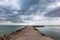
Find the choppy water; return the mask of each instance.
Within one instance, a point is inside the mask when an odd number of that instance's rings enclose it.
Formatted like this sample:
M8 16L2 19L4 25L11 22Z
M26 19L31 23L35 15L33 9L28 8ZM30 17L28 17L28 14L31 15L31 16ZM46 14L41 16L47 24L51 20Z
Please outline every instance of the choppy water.
M59 27L55 26L48 26L44 27L36 27L39 31L55 39L56 40L60 40L60 27L58 26ZM26 26L24 26L12 25L0 25L0 35L8 34L18 29L20 29L24 27Z

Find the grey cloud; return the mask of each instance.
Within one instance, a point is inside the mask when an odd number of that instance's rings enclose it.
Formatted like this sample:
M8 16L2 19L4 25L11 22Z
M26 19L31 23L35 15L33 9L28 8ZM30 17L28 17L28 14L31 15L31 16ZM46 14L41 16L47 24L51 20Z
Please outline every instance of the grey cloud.
M21 9L20 10L12 8L12 6L6 6L8 7L4 6L0 6L0 16L1 14L0 18L3 17L4 17L6 21L17 22L26 22L23 20L25 20L29 21L27 20L32 21L34 19L29 15L36 15L40 14L40 16L42 12L44 12L46 10L46 6L50 3L53 3L55 1L53 0L21 0L22 3L21 4L19 3L21 6L20 5ZM26 16L26 19L21 17L22 15ZM31 6L33 8L34 9L30 10ZM41 12L41 13L36 13L39 11ZM45 13L45 15L46 15L46 14ZM28 16L29 16L29 17L28 18Z
M51 11L46 13L44 16L47 17L54 17L52 18L56 17L60 17L60 7L56 8L52 10Z
M4 6L0 6L0 16L1 14L0 19L1 17L6 19L5 20L5 21L18 22L23 22L25 21L22 21L26 19L22 19L20 15L23 15L28 14L27 9L28 11L30 7L39 3L39 0L21 0L22 4L21 2L21 9L19 10L13 8L12 10L12 6L7 5L9 6L4 5L6 6L2 5ZM30 19L28 18L28 16L26 20ZM20 4L20 3L19 2L19 4ZM16 13L15 14L15 12L16 12ZM26 12L26 13L25 14L25 12ZM3 18L3 20L4 20L4 19Z

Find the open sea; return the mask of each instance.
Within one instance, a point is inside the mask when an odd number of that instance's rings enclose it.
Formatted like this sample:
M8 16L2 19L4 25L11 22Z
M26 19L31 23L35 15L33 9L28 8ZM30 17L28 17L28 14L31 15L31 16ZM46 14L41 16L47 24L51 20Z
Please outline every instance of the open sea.
M38 30L48 36L49 36L55 40L60 40L60 26L52 26L54 25L50 26L40 27L36 27ZM14 25L0 25L0 34L1 36L6 34L6 35L11 33L12 32L13 32L26 26Z

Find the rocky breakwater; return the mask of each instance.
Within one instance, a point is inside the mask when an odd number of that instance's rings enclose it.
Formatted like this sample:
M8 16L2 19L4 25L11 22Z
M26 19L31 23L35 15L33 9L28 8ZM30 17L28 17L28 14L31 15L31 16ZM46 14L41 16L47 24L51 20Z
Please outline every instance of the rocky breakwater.
M53 39L45 35L39 31L34 27L30 26L24 28L14 31L16 32L13 32L10 34L4 37L3 40L49 40L53 40ZM6 39L4 39L4 38L5 38Z

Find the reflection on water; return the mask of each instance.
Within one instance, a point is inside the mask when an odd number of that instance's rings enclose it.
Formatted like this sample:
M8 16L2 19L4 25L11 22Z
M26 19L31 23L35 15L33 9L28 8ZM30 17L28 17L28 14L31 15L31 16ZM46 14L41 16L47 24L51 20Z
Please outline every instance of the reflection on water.
M38 30L47 35L55 39L56 40L60 40L60 27L56 27L55 25L55 27L51 26L52 27L49 26L45 26L47 27L42 28L44 27L39 28L41 27L37 27Z
M36 27L39 31L55 39L56 40L60 40L60 27L58 26L59 27L55 26L47 26L43 27ZM26 26L20 26L14 25L16 26L10 25L0 25L0 35L8 34L12 32L18 30L16 29L20 29L24 27Z

